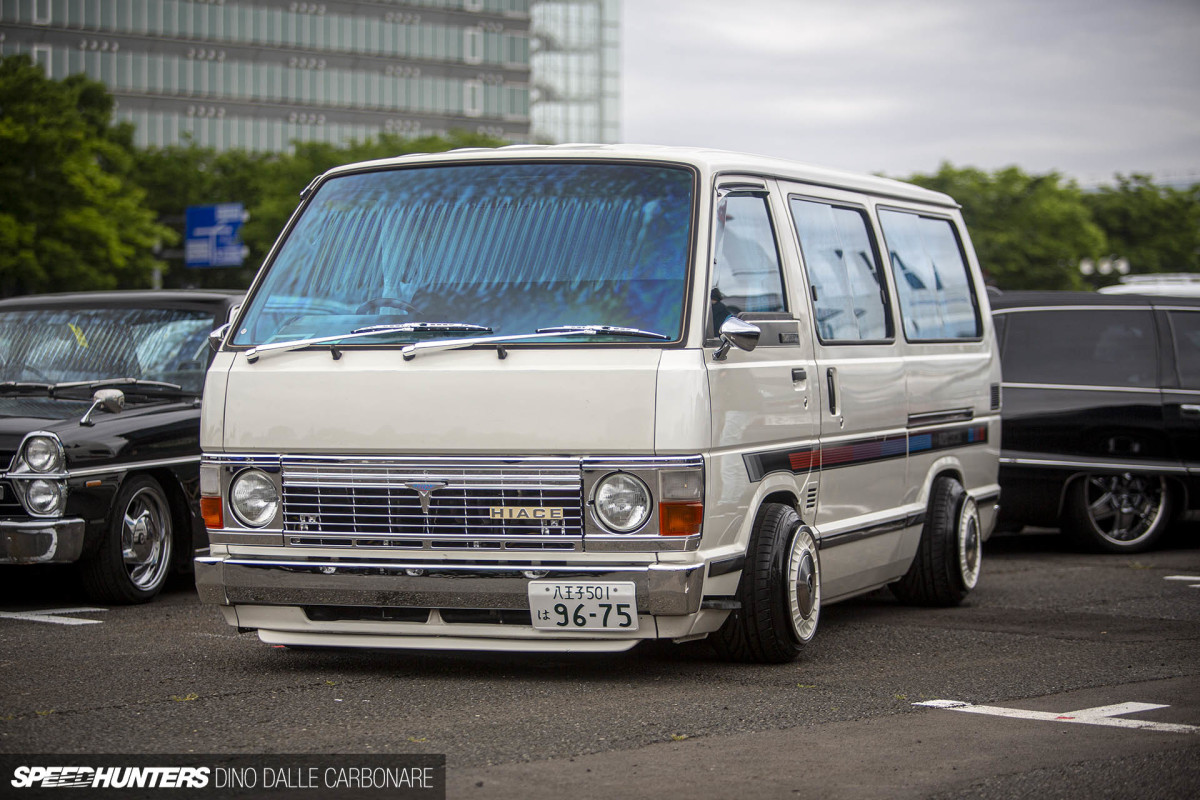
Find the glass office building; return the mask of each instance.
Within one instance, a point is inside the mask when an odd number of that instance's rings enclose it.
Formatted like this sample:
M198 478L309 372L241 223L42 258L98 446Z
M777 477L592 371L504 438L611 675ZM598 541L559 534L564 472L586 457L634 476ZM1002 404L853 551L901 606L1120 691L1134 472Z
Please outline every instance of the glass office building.
M619 107L620 93L619 38L620 10L618 0L534 0L531 9L532 53L531 58L532 87L531 106L533 137L539 141L612 143L620 140Z
M170 145L189 133L197 143L221 149L284 150L295 140L339 143L387 132L409 135L442 134L454 129L489 134L518 143L533 140L531 10L536 0L91 0L0 0L0 55L29 54L55 79L81 71L105 83L117 100L119 117L135 122L139 145ZM592 1L546 4L596 8L605 4ZM592 15L571 20L592 26Z

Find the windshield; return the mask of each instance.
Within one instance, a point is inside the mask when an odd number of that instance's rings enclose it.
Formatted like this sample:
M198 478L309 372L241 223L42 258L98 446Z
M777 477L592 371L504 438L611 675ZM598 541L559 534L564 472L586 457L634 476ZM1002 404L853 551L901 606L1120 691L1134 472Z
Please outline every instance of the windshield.
M656 332L676 340L681 334L691 231L693 180L691 171L676 167L617 164L543 163L435 166L370 172L334 178L323 184L287 238L252 301L232 341L239 346L344 334L370 325L424 322L477 325L500 335L530 334L541 328L569 325L614 326ZM411 326L407 330L345 342L348 346L374 345L463 336L454 330ZM606 340L631 341L616 334Z
M198 394L201 390L208 356L207 337L215 322L211 312L177 309L129 308L60 308L56 309L25 309L0 312L0 382L60 383L125 378L170 382Z

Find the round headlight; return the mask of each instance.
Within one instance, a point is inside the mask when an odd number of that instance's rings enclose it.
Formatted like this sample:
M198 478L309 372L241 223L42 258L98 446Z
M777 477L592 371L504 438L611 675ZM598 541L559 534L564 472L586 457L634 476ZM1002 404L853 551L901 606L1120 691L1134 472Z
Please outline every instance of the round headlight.
M61 513L64 497L61 484L54 481L42 479L31 480L26 490L26 501L31 512L38 515L49 516Z
M256 469L250 469L239 473L234 479L230 487L230 505L237 518L244 524L250 527L261 527L267 524L275 517L279 502L278 494L273 481L266 473Z
M33 471L43 473L60 471L64 465L63 449L58 440L50 436L32 436L26 441L23 452L23 459Z
M630 532L644 525L651 513L651 494L645 483L635 476L627 473L614 473L602 479L597 485L594 494L594 506L601 523L610 530L620 533Z

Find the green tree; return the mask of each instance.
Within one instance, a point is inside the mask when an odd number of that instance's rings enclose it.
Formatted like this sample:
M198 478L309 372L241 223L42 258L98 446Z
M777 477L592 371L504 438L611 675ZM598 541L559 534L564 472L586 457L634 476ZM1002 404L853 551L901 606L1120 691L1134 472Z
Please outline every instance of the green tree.
M1117 176L1117 185L1101 187L1098 191L1086 194L1084 200L1096 221L1107 234L1112 255L1126 258L1133 273L1200 272L1200 184L1184 190L1154 185L1147 175Z
M149 286L155 265L154 245L172 232L156 223L154 213L143 205L144 192L128 178L133 164L132 126L112 122L113 101L103 85L77 74L60 81L50 80L26 55L0 58L0 296L47 291Z
M1095 258L1108 252L1107 236L1093 219L1083 193L1073 181L1065 181L1056 173L1030 175L1013 166L989 173L973 168L957 168L944 162L935 174L916 174L906 179L910 182L949 194L959 203L981 265L990 282L1002 289L1075 289L1086 288L1077 266L1082 258Z
M235 150L218 153L214 149L200 146L189 139L177 145L142 149L136 154L138 182L147 194L147 204L155 213L159 221L173 229L177 241L183 242L187 206L239 201L253 214L262 197L267 165L274 156ZM250 254L241 268L194 269L185 267L180 248L176 248L168 259L162 282L165 287L244 288L248 286L269 245L256 242L250 245Z

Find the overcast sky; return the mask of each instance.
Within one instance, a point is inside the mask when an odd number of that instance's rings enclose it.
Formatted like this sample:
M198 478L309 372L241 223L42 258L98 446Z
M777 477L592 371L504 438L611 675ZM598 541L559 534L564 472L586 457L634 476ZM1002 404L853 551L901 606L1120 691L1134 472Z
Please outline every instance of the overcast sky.
M1200 0L624 0L622 7L622 137L625 142L700 145L786 157L811 163L900 177L935 170L942 161L990 170L1014 164L1031 173L1057 171L1086 184L1109 182L1115 173L1148 172L1163 177L1200 177Z

